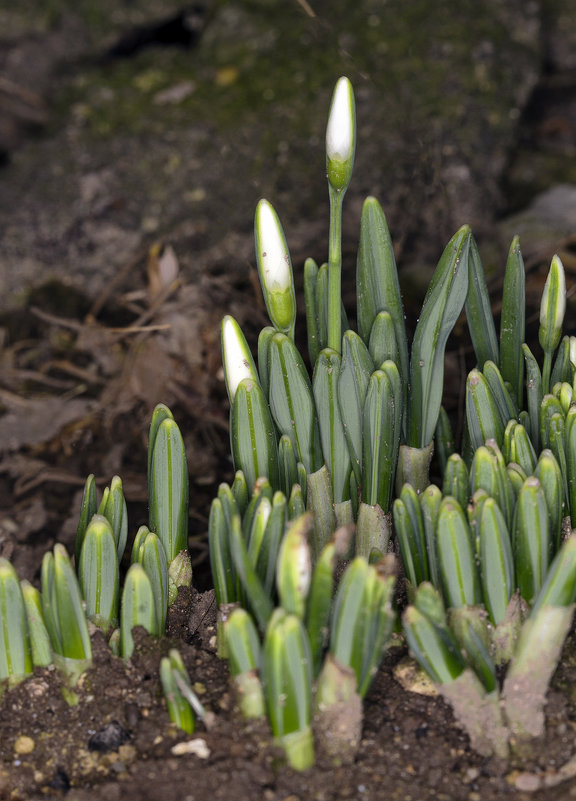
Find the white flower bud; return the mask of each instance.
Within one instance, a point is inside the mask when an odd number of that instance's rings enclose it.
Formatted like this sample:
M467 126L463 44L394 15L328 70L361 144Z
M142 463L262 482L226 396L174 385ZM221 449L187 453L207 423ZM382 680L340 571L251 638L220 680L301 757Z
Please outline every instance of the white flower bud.
M342 191L346 189L349 183L352 171L355 151L355 139L356 135L354 94L350 81L345 77L341 77L338 81L333 93L326 133L326 156L328 180L334 189Z

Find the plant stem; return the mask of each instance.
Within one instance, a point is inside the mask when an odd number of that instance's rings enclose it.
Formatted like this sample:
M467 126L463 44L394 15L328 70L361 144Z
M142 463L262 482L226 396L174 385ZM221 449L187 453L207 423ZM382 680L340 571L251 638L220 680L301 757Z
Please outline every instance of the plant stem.
M329 295L328 304L328 347L341 354L341 238L342 216L342 205L344 190L336 190L330 184L329 188L330 210L329 255L328 278Z
M545 350L544 355L544 359L542 373L542 391L544 395L549 393L551 389L549 385L550 385L550 380L552 361L552 351Z

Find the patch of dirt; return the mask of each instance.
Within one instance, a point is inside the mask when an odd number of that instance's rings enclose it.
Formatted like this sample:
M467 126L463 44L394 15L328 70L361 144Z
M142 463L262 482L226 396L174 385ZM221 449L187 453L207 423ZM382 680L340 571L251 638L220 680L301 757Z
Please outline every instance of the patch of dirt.
M470 750L467 737L455 726L452 713L441 698L406 692L394 678L394 667L406 652L400 646L390 650L366 700L361 744L354 764L340 767L322 761L302 775L286 767L264 721L248 723L238 717L228 683L227 665L214 654L215 610L212 594L182 593L170 615L168 639L152 640L143 631L135 632L136 651L126 663L111 654L101 634L93 635L94 664L77 685L78 704L70 707L63 698L61 677L53 669L37 669L33 678L4 693L0 718L0 798L18 801L65 797L70 801L127 801L173 797L187 801L204 801L209 798L244 801L336 801L347 799L383 799L465 801L497 801L509 797L519 801L572 798L574 787L570 781L547 787L557 780L559 767L575 756L575 709L567 691L576 677L576 653L572 639L549 696L546 736L536 741L531 751L508 762L482 758ZM174 646L179 648L202 704L213 714L209 729L201 723L190 737L176 730L169 720L159 681L159 660ZM193 611L204 608L200 621Z

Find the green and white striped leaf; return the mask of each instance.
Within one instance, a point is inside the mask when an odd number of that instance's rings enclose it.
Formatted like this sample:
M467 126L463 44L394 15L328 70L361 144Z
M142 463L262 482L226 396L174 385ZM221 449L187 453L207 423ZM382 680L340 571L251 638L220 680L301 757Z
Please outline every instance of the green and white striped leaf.
M410 370L410 391L407 432L407 444L419 448L427 446L432 439L437 423L442 399L444 371L444 358L446 341L460 314L466 298L468 287L468 258L470 242L470 228L464 225L449 242L439 262L426 295L413 340Z
M235 470L242 470L251 492L258 477L268 477L273 487L278 487L279 482L278 465L278 448L276 431L267 401L259 384L251 379L243 379L237 386L230 414L230 429L231 447Z
M139 563L133 563L127 572L122 595L120 633L120 652L123 658L128 658L132 655L134 648L132 629L138 626L142 627L151 634L155 636L159 636L157 614L155 608L154 593L151 582L143 566Z
M33 667L32 653L24 600L19 580L14 567L7 559L0 557L0 680L20 678L32 673Z
M186 549L188 544L188 471L183 439L177 424L172 419L163 419L158 428L153 447L151 467L151 481L149 487L149 528L160 538L165 550L167 559L170 563L180 551Z
M348 446L353 471L358 485L362 485L362 440L363 412L366 395L371 375L373 371L373 362L367 347L359 336L354 331L346 331L343 337L342 350L342 357L337 391L341 418Z
M41 576L42 608L53 651L60 656L73 660L91 660L91 644L79 584L64 545L56 544L52 552L46 553L43 558Z
M74 550L75 560L76 566L79 562L80 554L87 526L94 515L97 511L98 506L97 499L97 494L94 475L90 474L86 480L83 492L80 515L76 534Z
M290 436L299 460L304 464L307 472L311 473L320 468L323 461L320 434L311 384L302 359L292 341L283 334L278 333L273 336L270 343L270 407L277 426L281 433Z
M502 298L502 307L500 327L500 358L499 365L503 380L511 386L512 395L515 399L518 407L522 408L524 363L522 352L522 346L525 340L525 270L519 244L519 239L516 235L512 240L506 266Z
M500 624L505 618L508 605L516 586L513 554L509 532L503 515L496 501L492 498L486 498L482 506L479 528L479 553L483 600L492 622L496 625Z
M112 528L107 518L97 514L92 519L87 528L78 566L78 575L81 589L86 605L86 616L105 631L110 627L115 627L118 622L118 609L120 592L117 548Z
M481 603L481 587L470 530L464 513L455 499L445 497L440 508L437 530L437 545L439 565L447 607L473 606Z
M264 670L266 703L273 735L284 748L290 765L297 770L303 770L314 764L314 750L311 726L312 714L312 700L311 696L312 674L309 646L306 633L299 618L278 608L273 615L267 628L264 646Z
M517 585L523 598L531 604L542 585L548 569L550 554L550 525L547 506L544 493L537 478L531 475L526 480L518 496L515 510L513 534L514 557L516 569Z
M314 368L313 385L314 398L319 422L322 447L325 463L330 473L332 483L334 503L339 503L348 499L351 462L339 406L337 389L341 366L341 358L339 354L328 349L323 349L320 353Z
M485 275L480 256L474 237L471 235L468 260L468 288L465 305L466 316L478 367L481 371L488 360L497 364L499 360L499 351L498 342Z

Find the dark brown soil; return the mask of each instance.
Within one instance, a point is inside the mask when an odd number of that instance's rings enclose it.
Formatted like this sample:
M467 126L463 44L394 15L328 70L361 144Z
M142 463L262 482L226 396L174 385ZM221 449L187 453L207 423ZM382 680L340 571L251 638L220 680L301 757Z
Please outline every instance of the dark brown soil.
M214 606L212 594L181 593L169 622L170 639L154 641L141 632L133 658L127 663L111 655L101 635L93 635L94 665L77 686L78 704L70 707L63 698L61 679L55 670L37 670L34 677L4 694L0 724L0 798L21 800L66 798L70 801L161 799L172 797L186 801L233 798L242 801L330 801L338 799L383 799L465 801L494 801L510 797L517 801L574 798L576 786L569 780L557 785L559 768L576 754L574 705L570 691L576 677L574 642L570 643L549 697L546 734L525 757L507 762L479 757L470 750L467 738L455 727L450 710L441 699L405 691L394 677L396 665L406 656L403 646L390 651L366 701L363 736L355 764L341 767L321 763L301 775L286 767L264 723L247 723L238 718L230 692L226 666L214 653ZM176 730L170 722L161 693L158 671L160 657L177 644L201 701L212 715L209 729L200 722L191 738Z

